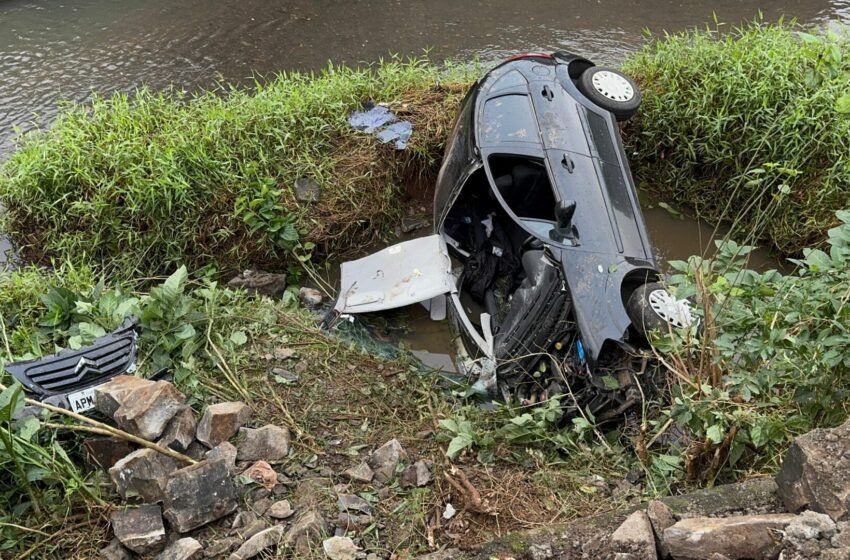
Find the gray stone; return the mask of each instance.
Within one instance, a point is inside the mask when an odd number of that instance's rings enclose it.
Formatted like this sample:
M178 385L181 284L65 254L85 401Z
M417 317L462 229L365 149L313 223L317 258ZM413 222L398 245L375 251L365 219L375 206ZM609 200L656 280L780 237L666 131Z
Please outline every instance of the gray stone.
M668 506L662 502L657 500L652 500L647 507L647 514L652 526L658 553L660 557L666 558L670 555L668 547L664 544L663 537L664 530L675 524L675 519L672 512Z
M107 470L135 450L135 446L126 440L120 438L108 437L92 437L86 438L83 442L83 446L86 462L93 467Z
M243 402L223 402L207 407L198 425L196 437L200 442L211 448L215 447L233 437L244 423L251 417L251 410Z
M831 429L817 429L798 437L788 451L776 479L780 496L787 510L793 512L809 509L829 515L835 522L850 519L850 476L846 476L850 469L850 421L838 427Z
M197 461L200 461L204 459L208 449L206 446L195 440L188 447L183 454Z
M328 527L323 517L316 511L308 511L301 515L295 522L286 534L285 541L288 544L296 544L299 540L318 538L328 534Z
M372 517L369 515L355 515L345 512L341 512L337 518L337 526L345 531L352 530L360 530L368 526L372 521Z
M165 487L169 477L179 466L175 460L148 448L143 448L132 453L119 461L109 469L111 479L119 495L124 499L137 496L147 503L154 503L162 500Z
M432 479L431 471L427 463L423 461L418 461L407 467L403 472L401 478L401 483L402 487L423 487L429 484Z
M181 538L168 545L165 550L156 557L156 560L199 560L203 555L203 548L199 542L193 538Z
M290 434L288 428L271 425L267 425L257 429L243 428L239 430L240 440L237 446L237 459L241 461L276 461L284 458L288 454L289 448Z
M244 542L238 549L238 550L230 555L229 560L245 560L256 557L262 552L278 545L282 542L284 534L284 526L277 525L256 534Z
M401 460L408 460L407 454L397 439L392 439L372 453L367 460L368 465L374 472L374 480L382 484L386 483L394 478L396 468Z
M355 560L359 549L354 543L351 538L342 536L334 536L323 541L322 546L326 556L331 560Z
M534 543L529 546L528 553L532 560L548 560L553 558L554 554L550 543Z
M207 451L204 456L208 460L213 461L218 460L222 460L225 464L230 472L236 472L236 466L237 450L235 446L229 442L225 441Z
M172 449L179 452L185 452L194 441L197 425L197 420L194 412L191 407L184 406L177 412L168 424L158 442L158 444Z
M118 426L129 433L150 441L154 441L161 436L169 422L183 406L185 398L172 384L165 381L159 381L151 385L142 386L132 391L126 398L123 404L118 408L113 417Z
M299 378L298 374L283 368L277 367L273 367L271 370L271 374L275 377L275 381L285 384L293 384L298 382Z
M95 406L97 410L109 418L112 419L117 411L127 398L130 393L135 390L142 387L155 385L154 381L149 380L129 375L121 375L115 377L108 382L100 386L95 388Z
M269 528L269 524L263 519L255 519L245 526L230 532L233 534L238 536L243 540L247 540L264 531Z
M629 516L614 532L611 536L611 543L615 551L621 552L636 553L642 558L656 558L656 550L655 539L650 519L645 511L636 511Z
M299 299L303 306L313 308L318 307L322 302L324 298L322 292L316 289L307 287L301 287L299 290Z
M364 499L356 495L350 494L339 494L337 502L338 507L341 512L350 511L354 511L367 514L371 514L372 510L371 504Z
M844 522L840 522L836 524L837 534L832 537L831 543L834 548L850 548L850 521L846 521Z
M243 540L233 537L227 537L212 542L207 545L204 551L204 556L207 558L219 558L227 555L241 544Z
M805 511L796 517L785 529L785 533L788 538L799 540L826 539L831 539L836 533L837 529L835 523L828 515L812 511Z
M359 465L349 468L342 473L342 476L347 478L352 481L367 483L371 482L374 476L374 473L370 466L365 462L361 462Z
M303 177L296 180L295 183L294 188L296 200L300 202L311 203L319 202L321 197L321 187L314 179Z
M258 515L265 515L268 511L272 505L272 501L267 497L254 501L250 506L253 511Z
M721 554L735 559L752 558L776 558L781 548L782 532L796 517L791 514L766 514L762 515L748 515L724 518L710 518L702 517L683 519L665 530L663 540L675 560L705 560L710 558L712 554Z
M166 545L166 535L160 505L143 505L143 506L114 513L111 518L112 526L115 536L122 545L134 552L141 554L152 554L160 551Z
M276 519L286 519L292 516L294 512L289 501L286 499L273 503L266 513L270 517Z
M251 270L246 270L228 281L227 285L231 288L244 290L248 293L254 295L261 295L276 298L281 297L286 288L286 274L280 274Z
M205 461L182 469L174 473L165 488L164 513L173 528L180 533L184 533L226 516L236 510L237 506L236 494L230 474L224 461Z
M111 540L109 545L99 551L99 558L103 560L132 560L132 555L120 542L117 538Z

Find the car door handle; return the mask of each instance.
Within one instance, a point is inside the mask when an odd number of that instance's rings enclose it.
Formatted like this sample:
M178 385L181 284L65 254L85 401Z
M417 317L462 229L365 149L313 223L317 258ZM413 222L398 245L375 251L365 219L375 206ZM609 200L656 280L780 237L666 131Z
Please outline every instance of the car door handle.
M561 165L570 173L574 173L573 172L575 168L575 163L572 159L568 154L564 154L564 155L561 161Z

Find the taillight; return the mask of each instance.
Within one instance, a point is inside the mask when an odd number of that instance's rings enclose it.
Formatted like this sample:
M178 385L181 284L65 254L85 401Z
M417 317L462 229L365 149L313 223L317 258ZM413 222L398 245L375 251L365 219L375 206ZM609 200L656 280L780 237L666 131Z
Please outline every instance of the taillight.
M511 61L523 58L545 58L549 59L553 58L553 54L549 53L527 52L529 53L521 53L513 56L507 59L507 61Z

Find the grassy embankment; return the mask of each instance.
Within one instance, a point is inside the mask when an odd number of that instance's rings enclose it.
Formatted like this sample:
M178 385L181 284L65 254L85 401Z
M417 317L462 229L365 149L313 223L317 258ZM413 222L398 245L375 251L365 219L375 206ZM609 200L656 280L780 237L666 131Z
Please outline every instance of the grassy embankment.
M66 115L52 131L26 139L1 173L0 198L9 209L10 228L39 260L71 263L55 274L29 271L4 276L0 291L4 316L4 358L42 352L112 327L123 311L150 309L142 373L161 362L173 364L181 386L196 396L198 409L210 399L248 398L261 421L285 422L298 434L296 451L281 468L318 462L337 468L361 445L372 446L393 435L423 456L463 468L494 514L464 509L450 525L434 528L444 500L464 502L439 475L434 488L407 494L399 489L379 505L389 529L367 531L366 542L382 551L421 551L432 534L438 543L472 542L492 534L610 508L633 497L668 491L682 485L769 473L793 436L815 425L834 424L846 416L850 375L847 353L850 235L846 225L830 233L830 252L808 251L798 271L785 276L744 271L739 248L729 244L716 261L679 263L671 284L683 295L695 294L705 330L683 338L658 340L671 398L649 404L627 430L610 430L585 417L563 424L555 402L522 410L503 407L493 413L455 401L405 361L382 361L316 331L307 315L278 302L255 300L207 286L133 294L92 293L93 268L111 273L110 287L135 272L143 276L172 271L179 262L224 269L259 263L293 264L292 252L326 254L350 250L392 223L403 179L433 172L460 90L439 82L432 67L391 65L375 72L336 70L315 81L291 75L254 94L239 92L175 103L167 97L146 93L134 104L120 97ZM722 38L710 32L673 36L650 44L626 63L644 86L645 108L626 140L638 153L633 165L646 184L712 218L736 219L742 237L768 239L790 254L823 241L828 227L840 223L833 212L847 207L848 168L846 100L847 44L834 37L804 34L788 26L754 26ZM3 424L43 464L32 484L26 482L29 465L0 449L4 510L25 513L0 519L1 526L7 545L19 552L65 524L92 523L103 536L107 492L60 454L50 453L53 430ZM347 131L344 117L367 98L406 102L415 127L413 150L400 154ZM295 205L290 185L301 175L321 181L328 197L316 207ZM302 384L282 387L268 373L270 364L304 365ZM450 462L441 455L446 443L416 436L440 423L443 438L452 440ZM82 557L96 546L72 537L57 540ZM274 359L275 347L298 350L295 358ZM612 484L631 470L639 485ZM72 290L42 298L54 284ZM189 298L185 306L161 301L169 297ZM180 316L160 318L164 309L177 309Z

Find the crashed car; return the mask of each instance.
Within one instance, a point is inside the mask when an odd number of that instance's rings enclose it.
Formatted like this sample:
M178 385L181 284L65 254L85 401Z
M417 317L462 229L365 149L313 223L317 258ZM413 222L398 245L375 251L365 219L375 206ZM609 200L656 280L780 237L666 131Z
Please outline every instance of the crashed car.
M87 412L95 408L94 392L96 387L104 384L117 375L135 372L138 334L135 318L128 318L114 331L95 339L92 344L78 349L66 349L52 355L36 359L5 364L4 369L21 383L28 397L78 413Z
M567 392L590 411L618 415L639 401L638 377L646 368L648 335L653 329L687 328L693 321L688 302L674 298L662 285L617 124L636 113L642 99L636 83L615 69L599 67L581 56L560 53L519 55L494 68L474 85L462 102L437 181L434 202L434 235L402 243L365 258L343 264L336 315L378 311L420 302L430 309L433 319L448 317L457 332L458 363L475 381L478 389L530 402Z

